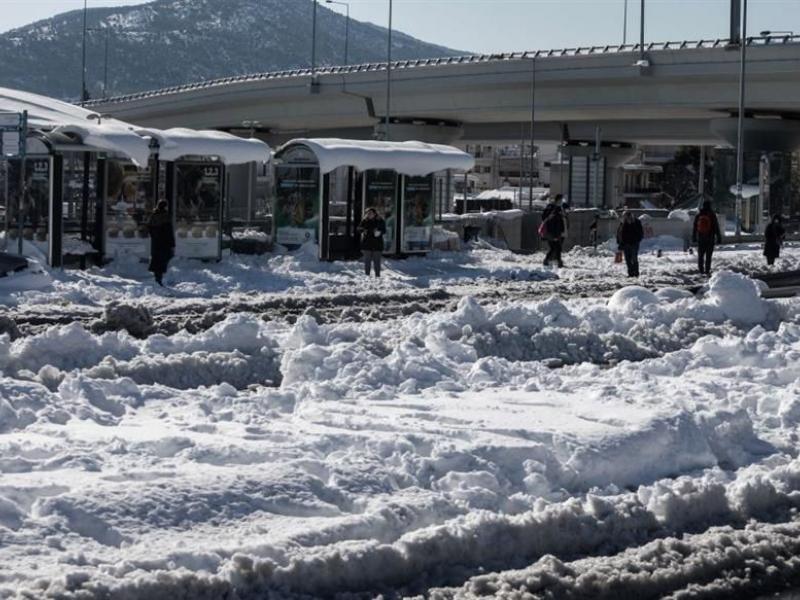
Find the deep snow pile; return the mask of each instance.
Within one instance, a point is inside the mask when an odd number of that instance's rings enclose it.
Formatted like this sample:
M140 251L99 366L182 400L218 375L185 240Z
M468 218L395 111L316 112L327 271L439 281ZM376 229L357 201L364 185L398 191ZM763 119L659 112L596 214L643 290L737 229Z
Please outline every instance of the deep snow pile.
M374 321L321 324L308 315L292 323L264 320L254 314L233 314L203 332L146 335L147 316L122 314L145 327L138 339L124 331L90 332L75 324L0 342L0 597L107 598L237 598L401 595L539 597L612 597L616 589L650 598L691 589L696 595L763 590L797 581L796 511L800 506L800 461L796 457L800 411L800 301L763 301L758 284L739 274L717 273L699 298L677 288L625 287L610 297L506 301L483 305L467 295L451 310ZM517 273L529 263L489 250L470 259L471 270L511 264ZM125 300L127 283L106 281L103 295L95 273L86 295ZM345 267L320 265L316 280L348 277ZM437 281L466 278L460 268L441 264ZM397 290L412 283L396 272L380 287ZM29 294L19 306L47 298Z

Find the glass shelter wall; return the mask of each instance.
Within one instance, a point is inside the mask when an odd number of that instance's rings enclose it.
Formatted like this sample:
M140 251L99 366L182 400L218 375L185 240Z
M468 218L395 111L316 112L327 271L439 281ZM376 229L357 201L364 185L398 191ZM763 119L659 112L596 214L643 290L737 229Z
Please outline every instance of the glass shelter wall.
M319 166L312 152L302 147L288 149L275 169L275 203L273 213L273 221L274 241L290 249L295 249L307 242L319 242L318 235L321 186Z
M224 169L220 163L204 161L175 162L175 209L176 256L192 258L221 258L221 227L224 187Z
M417 177L404 176L403 181L402 224L402 253L423 253L432 250L432 235L435 216L434 214L435 208L433 183L434 179L433 175Z

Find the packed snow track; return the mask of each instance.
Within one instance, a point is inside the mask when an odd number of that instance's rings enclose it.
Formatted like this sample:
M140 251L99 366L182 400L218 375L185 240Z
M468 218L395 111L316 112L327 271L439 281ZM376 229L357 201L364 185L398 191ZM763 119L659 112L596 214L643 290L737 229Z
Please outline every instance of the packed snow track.
M0 598L92 599L255 598L697 598L756 597L800 586L800 456L800 299L761 297L764 285L740 273L764 270L757 248L742 246L719 251L714 277L701 281L692 272L693 257L680 252L643 256L641 285L629 285L607 250L567 253L568 269L543 269L538 256L524 257L489 247L389 263L383 280L366 280L356 264L320 264L305 255L233 258L217 266L180 261L168 277L169 291L156 289L138 263L82 272L50 272L37 290L5 292L0 341ZM800 267L800 248L789 248L776 269L789 272Z

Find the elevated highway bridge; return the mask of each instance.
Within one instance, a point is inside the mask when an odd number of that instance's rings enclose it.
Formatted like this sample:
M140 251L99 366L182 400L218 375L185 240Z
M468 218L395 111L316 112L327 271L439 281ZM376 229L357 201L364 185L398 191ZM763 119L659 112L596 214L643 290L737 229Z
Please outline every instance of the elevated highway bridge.
M533 98L536 141L575 139L592 140L599 125L604 139L633 144L722 144L734 140L740 57L738 45L719 40L650 43L642 51L638 45L591 47L392 62L391 139L418 139L437 142L504 142L528 138ZM306 69L238 76L127 95L87 103L96 111L149 126L212 128L244 133L251 130L273 145L294 137L337 137L368 138L381 135L386 101L386 63ZM747 138L752 150L786 150L800 148L800 36L747 38Z

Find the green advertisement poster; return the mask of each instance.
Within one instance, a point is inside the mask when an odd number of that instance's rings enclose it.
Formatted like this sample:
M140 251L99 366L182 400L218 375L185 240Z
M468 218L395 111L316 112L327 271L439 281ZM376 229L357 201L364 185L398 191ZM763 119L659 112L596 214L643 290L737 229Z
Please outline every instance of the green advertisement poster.
M411 253L416 252L426 252L432 249L432 234L434 219L433 175L417 177L406 177L404 186L403 205L402 251Z
M318 242L319 210L319 197L320 187L318 166L278 165L276 169L276 203L273 213L275 221L276 243L294 249L307 242Z
M389 170L375 170L365 172L365 187L364 210L368 208L374 208L386 223L386 232L384 236L384 252L391 252L395 249L396 220L396 191L397 175L395 171Z

